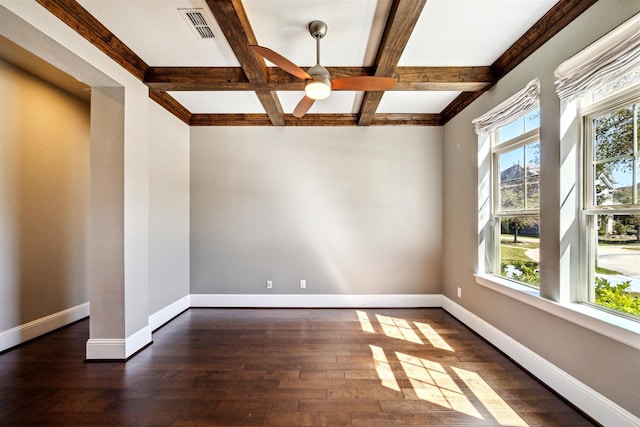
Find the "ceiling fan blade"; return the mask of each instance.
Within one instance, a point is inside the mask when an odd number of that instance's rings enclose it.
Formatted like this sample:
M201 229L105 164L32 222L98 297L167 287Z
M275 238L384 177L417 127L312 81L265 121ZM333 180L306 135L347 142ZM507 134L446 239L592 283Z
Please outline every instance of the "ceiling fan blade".
M306 96L304 96L295 108L292 115L297 118L302 118L307 112L311 107L314 104L315 100Z
M283 70L303 80L311 78L308 73L289 60L284 57L276 52L268 48L256 45L250 45L250 48L255 52L262 56Z
M397 78L386 77L364 76L353 77L337 78L332 80L332 89L339 90L370 91L380 91L389 89L397 83Z

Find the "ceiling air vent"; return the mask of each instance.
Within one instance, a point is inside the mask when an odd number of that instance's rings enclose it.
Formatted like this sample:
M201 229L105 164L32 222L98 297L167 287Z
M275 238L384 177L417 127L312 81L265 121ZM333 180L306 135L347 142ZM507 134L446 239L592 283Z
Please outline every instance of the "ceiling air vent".
M209 18L205 15L203 9L199 8L200 9L178 9L178 11L183 17L198 39L204 40L217 38L209 22Z

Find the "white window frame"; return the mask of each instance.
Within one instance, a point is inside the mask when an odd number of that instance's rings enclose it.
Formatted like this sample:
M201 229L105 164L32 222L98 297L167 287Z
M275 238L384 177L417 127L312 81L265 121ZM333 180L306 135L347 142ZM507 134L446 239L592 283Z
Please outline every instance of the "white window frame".
M535 287L531 285L506 277L501 274L501 218L527 216L540 218L540 208L532 209L526 209L526 193L525 196L525 209L521 210L502 210L500 207L500 184L499 180L500 176L499 163L498 159L500 155L528 145L535 142L540 142L540 131L539 127L525 132L510 139L503 142L499 142L499 132L500 128L516 121L531 113L531 111L525 111L521 114L514 117L512 121L491 132L491 180L492 186L491 217L492 231L493 237L489 255L491 267L490 273L502 278L527 286ZM525 194L526 192L526 172L525 174Z
M596 87L581 97L578 113L581 118L582 129L581 156L581 181L582 195L580 219L581 247L582 252L580 268L582 279L577 285L576 294L578 298L578 302L608 313L635 321L639 320L637 316L632 315L596 304L593 300L595 277L595 247L598 243L594 241L594 219L599 215L631 215L640 214L640 202L633 205L614 205L610 208L600 207L593 201L594 187L594 181L591 173L593 159L594 161L592 122L594 118L632 104L640 104L640 84L635 84L625 89L596 101L592 101L592 96L601 86ZM632 173L639 174L640 161ZM634 150L638 149L640 141L636 141ZM633 119L638 120L637 111ZM634 157L638 158L638 153L634 151ZM640 178L636 178L639 184Z
M496 136L500 128L516 121L539 108L540 81L536 78L528 83L519 91L489 111L473 120L474 127L478 136L478 190L479 212L478 273L483 274L493 275L497 278L501 278L499 266L499 238L496 234L497 229L494 216L495 210L494 204L497 199L495 192L495 178L496 174L494 164L493 153L498 145L500 151L510 144L508 140L496 145ZM520 141L525 133L529 137L528 131L511 139ZM513 280L514 284L519 283Z

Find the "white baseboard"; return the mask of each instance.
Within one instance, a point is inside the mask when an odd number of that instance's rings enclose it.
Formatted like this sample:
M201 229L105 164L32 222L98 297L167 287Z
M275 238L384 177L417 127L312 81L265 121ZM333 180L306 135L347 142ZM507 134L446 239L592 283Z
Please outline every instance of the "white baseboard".
M35 320L8 330L0 332L0 351L3 351L32 339L89 316L90 308L89 302L87 302L76 306Z
M126 346L125 339L94 339L90 338L86 344L86 360L126 360Z
M154 331L162 326L184 311L191 307L191 299L189 294L171 304L156 312L149 316L149 326L153 332Z
M442 296L442 307L459 320L502 351L554 390L594 419L605 426L628 427L640 426L640 419L551 363L490 324L445 296Z
M89 339L86 344L86 360L125 360L144 347L152 342L152 331L150 327L146 326L128 337L121 339Z
M353 295L331 294L191 294L191 307L197 307L272 308L388 308L441 307L441 294L415 294Z

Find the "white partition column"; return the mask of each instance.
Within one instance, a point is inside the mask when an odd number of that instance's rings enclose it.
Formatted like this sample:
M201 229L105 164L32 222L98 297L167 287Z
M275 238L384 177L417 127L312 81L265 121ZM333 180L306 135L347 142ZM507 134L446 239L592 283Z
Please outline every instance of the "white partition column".
M91 302L90 337L86 346L86 358L90 360L126 359L151 342L151 330L148 325L148 172L148 146L145 135L136 127L127 128L125 113L140 115L144 110L136 112L136 97L125 96L125 88L93 88L91 108L91 226L90 287Z

